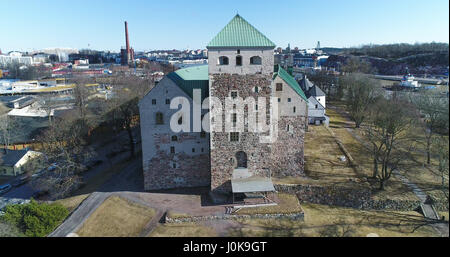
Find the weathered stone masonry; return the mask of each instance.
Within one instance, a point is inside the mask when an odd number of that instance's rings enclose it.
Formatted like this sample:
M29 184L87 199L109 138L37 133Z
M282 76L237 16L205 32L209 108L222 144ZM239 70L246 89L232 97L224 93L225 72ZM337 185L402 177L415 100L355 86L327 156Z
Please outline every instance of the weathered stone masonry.
M230 142L228 132L211 132L211 190L214 192L231 192L230 181L235 165L233 164L236 153L242 151L246 153L248 158L247 163L248 171L254 174L266 176L271 164L271 145L259 143L261 134L252 132L243 132L239 134L239 142ZM229 97L232 90L236 90L241 98L253 97L255 101L260 97L264 97L267 99L266 116L266 121L269 121L269 116L271 89L271 76L259 74L244 75L232 74L214 74L210 76L210 95L218 98L225 104L225 97ZM259 88L258 93L254 91L255 86ZM224 115L222 120L226 120Z
M189 187L210 186L210 166L209 149L203 149L205 154L189 155L183 152L179 152L171 153L161 149L162 144L171 144L170 134L154 134L156 151L156 155L144 167L144 188L147 190L152 190L176 188L181 187ZM182 133L178 135L178 143L182 143L188 141L197 140L191 133Z

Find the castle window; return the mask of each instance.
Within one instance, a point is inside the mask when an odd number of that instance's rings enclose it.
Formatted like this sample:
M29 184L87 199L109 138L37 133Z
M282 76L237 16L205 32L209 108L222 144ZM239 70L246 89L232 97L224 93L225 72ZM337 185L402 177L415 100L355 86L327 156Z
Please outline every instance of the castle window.
M166 99L166 104L170 104L170 99Z
M227 65L229 64L229 60L228 57L224 56L220 56L218 60L218 65Z
M287 130L289 133L290 129L290 125L287 125Z
M237 122L237 115L238 114L234 113L232 115L232 122L235 123Z
M156 99L152 99L152 105L156 105Z
M296 111L296 107L294 105L293 109L293 113L297 112Z
M259 87L257 86L254 87L254 92L257 93L259 92Z
M236 56L236 66L242 66L242 56Z
M239 140L239 132L230 132L230 141L233 142L238 142Z
M195 148L192 148L192 152L195 153Z
M288 102L291 102L291 98L288 98Z
M254 56L250 58L250 64L253 65L260 65L262 64L262 60L261 57L257 56Z
M278 98L278 102L281 102L281 98Z
M176 147L172 146L170 148L170 153L175 153L175 148Z
M173 163L173 168L176 168L176 163Z
M231 93L230 94L233 99L237 97L238 96L238 92L236 91L231 91Z
M159 112L157 112L156 115L156 124L160 125L163 124L164 124L163 117L163 113Z
M172 136L171 140L173 141L177 141L177 136Z
M276 83L276 91L282 91L282 83Z

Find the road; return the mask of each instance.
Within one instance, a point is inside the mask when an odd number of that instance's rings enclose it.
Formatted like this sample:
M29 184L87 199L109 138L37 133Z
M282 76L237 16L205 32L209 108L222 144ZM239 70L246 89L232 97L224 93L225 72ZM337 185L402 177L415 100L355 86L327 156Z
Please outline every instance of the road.
M83 180L88 184L97 177L117 163L128 157L129 152L123 150L123 145L128 146L127 142L128 138L126 131L120 133L112 140L108 143L102 145L94 144L92 146L95 152L93 159L100 160L103 162L102 163L90 169L83 174ZM122 188L120 191L126 190L130 191L143 190L143 184L142 189L139 183L139 179L143 179L138 176L142 176L141 172L137 172L140 162L136 161L131 164L135 166L127 170L133 171L133 174L123 174L119 173L113 177L118 181L113 180L100 191L113 191ZM0 196L0 207L2 202L8 201L8 199L22 199L26 200L30 199L36 190L32 187L30 182L29 182L18 187L14 187L8 192ZM2 184L11 183L18 178L16 177L11 177L11 179ZM109 155L113 152L117 152L117 155L112 157ZM140 149L140 145L136 145L136 149ZM138 130L134 130L134 134L137 134Z

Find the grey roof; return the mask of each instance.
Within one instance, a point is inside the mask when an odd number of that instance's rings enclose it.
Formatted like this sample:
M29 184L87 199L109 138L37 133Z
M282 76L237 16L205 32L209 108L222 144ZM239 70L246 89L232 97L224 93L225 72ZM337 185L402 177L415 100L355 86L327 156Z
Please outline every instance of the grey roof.
M27 150L7 150L5 154L4 150L1 150L0 153L0 166L7 166L11 167L15 165L27 152Z
M308 94L308 92L310 88L314 86L314 84L305 77L304 78L300 80L300 85L303 90ZM308 96L310 95L306 95Z
M310 96L325 96L325 94L320 88L315 85L314 85L309 89L308 94Z
M231 180L232 188L232 192L235 193L262 192L273 192L276 190L275 189L272 182L270 178L254 176L246 178L233 179Z

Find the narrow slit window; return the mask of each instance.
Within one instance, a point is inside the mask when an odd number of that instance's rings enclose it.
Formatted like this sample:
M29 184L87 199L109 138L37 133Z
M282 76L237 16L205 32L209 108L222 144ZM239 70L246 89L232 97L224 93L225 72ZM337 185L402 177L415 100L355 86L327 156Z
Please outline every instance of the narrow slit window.
M236 66L242 66L242 56L237 56L236 59Z

